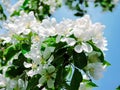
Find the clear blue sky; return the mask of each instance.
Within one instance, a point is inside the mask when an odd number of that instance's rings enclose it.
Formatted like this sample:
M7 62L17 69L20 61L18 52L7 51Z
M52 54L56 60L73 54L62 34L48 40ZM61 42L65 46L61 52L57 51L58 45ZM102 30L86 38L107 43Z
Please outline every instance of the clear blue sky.
M115 9L114 9L112 13L110 12L103 12L102 13L101 8L93 8L91 4L91 8L88 9L88 13L89 13L91 17L93 22L100 22L106 26L104 33L105 32L104 36L107 38L108 42L108 49L110 49L106 52L106 60L110 62L112 64L111 66L107 68L107 70L103 73L104 77L97 81L95 82L97 83L99 87L94 89L95 90L115 90L115 89L119 84L120 86L120 5L119 3ZM53 16L59 21L60 21L64 18L62 17L67 18L75 19L77 18L73 15L74 13L65 6L63 6L63 7L59 9L55 12Z

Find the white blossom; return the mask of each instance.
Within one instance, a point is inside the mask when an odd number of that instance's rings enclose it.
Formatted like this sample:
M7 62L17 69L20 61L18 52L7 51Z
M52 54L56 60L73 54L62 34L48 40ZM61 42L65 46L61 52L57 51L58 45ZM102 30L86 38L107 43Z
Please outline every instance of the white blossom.
M75 46L74 49L77 53L82 53L80 52L84 51L89 53L93 51L91 50L93 50L91 45L87 43L82 43L80 46L80 44Z
M90 63L100 62L98 61L100 61L99 56L100 58L101 54L100 52L92 51L92 52L88 54L88 59Z
M64 42L68 42L66 43L70 46L74 46L76 44L76 40L73 38L62 38L61 41Z
M14 4L12 4L12 0L1 0L2 3L7 11L11 14L23 4L24 0L19 0Z
M88 74L89 74L96 80L100 79L103 75L102 74L102 73L105 69L104 65L101 64L103 63L97 62L95 63L89 63L85 68Z
M41 67L40 62L38 63L34 62L30 63L24 62L24 66L27 68L31 68L32 69L26 72L28 76L32 77L37 74L39 74L39 73L42 68L41 69L42 65Z
M26 69L25 70L27 76L33 77L34 75L39 74L41 75L38 86L39 86L45 83L47 84L48 88L53 88L56 76L56 69L55 67L51 65L51 63L54 59L55 58L53 54L55 50L57 51L56 47L47 45L45 41L50 38L53 37L55 38L55 42L54 42L57 46L57 44L65 42L65 47L69 47L73 49L78 53L84 52L87 57L88 61L87 64L84 69L87 72L85 72L88 76L88 78L93 77L94 79L98 79L102 77L102 72L103 72L105 68L103 64L100 60L101 53L94 50L93 44L98 48L103 51L106 50L107 42L103 35L103 32L104 26L99 23L92 24L90 17L87 15L79 19L75 20L65 19L59 23L54 19L56 18L47 18L40 22L35 19L33 12L28 13L30 14L26 14L23 12L21 12L20 16L9 18L9 20L4 23L5 29L9 31L6 35L2 35L1 34L0 39L3 40L3 44L8 43L19 43L19 40L16 39L14 35L17 35L23 38L29 34L33 35L30 38L30 43L31 41L30 47L30 51L29 51L23 54L26 58L31 60L30 62L26 61L25 60L23 64ZM18 83L20 87L20 88L25 87L23 90L27 87L27 82L25 82L21 79L17 80L7 79L7 83L10 83L10 85L7 85L5 80L4 80L2 76L0 76L0 85L9 87L8 88L8 90L12 90ZM79 90L90 90L90 89L86 87L86 83L82 82L80 86ZM47 0L46 0L46 4L50 4L52 3ZM3 71L4 73L8 70L4 68ZM67 50L65 53L67 54Z
M92 88L87 86L86 83L87 82L84 82L80 83L80 85L79 90L92 90Z
M51 18L44 19L41 23L36 20L32 12L27 15L27 14L22 13L21 16L12 18L8 22L4 24L6 29L10 31L9 32L8 34L10 34L9 37L7 37L5 42L9 41L10 43L11 39L8 38L15 34L19 34L17 35L23 34L27 35L28 33L33 32L37 33L39 37L46 37L58 35L59 36L56 40L58 41L56 42L62 41L64 39L67 43L68 45L73 46L77 43L78 43L77 48L79 47L79 52L83 51L83 47L85 47L84 50L88 52L92 50L90 45L87 43L86 42L90 40L92 40L95 45L103 51L108 49L105 47L107 46L107 42L105 38L103 36L103 30L105 26L98 23L92 24L92 23L89 16L87 15L86 15L83 17L74 21L68 19L63 21L59 23L56 22L55 18L49 19ZM75 39L68 36L73 35L74 35L76 39L77 40L73 40ZM81 49L80 50L81 45L80 47L79 43L83 43L83 45ZM77 50L76 48L75 50ZM88 49L85 49L86 48Z
M56 7L60 6L62 2L62 0L40 0L45 4L46 4L50 6L50 11L49 11L51 14L55 11Z
M49 88L53 88L54 87L55 77L56 77L55 68L54 66L48 66L48 67L42 70L40 74L43 76L39 79L39 84L43 84L43 83L47 82L48 89Z
M6 81L5 77L1 74L0 75L0 88L2 88L6 86Z

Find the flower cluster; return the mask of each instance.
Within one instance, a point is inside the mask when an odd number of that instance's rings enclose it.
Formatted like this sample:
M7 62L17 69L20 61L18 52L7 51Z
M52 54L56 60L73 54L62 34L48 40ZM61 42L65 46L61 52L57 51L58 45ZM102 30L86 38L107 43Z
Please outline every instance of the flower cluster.
M50 8L49 12L52 13L55 11L56 7L60 6L62 4L62 0L39 0L45 4L50 6ZM43 7L40 7L41 10Z
M76 90L81 89L79 90L83 90L88 86L93 87L97 86L91 81L92 78L97 79L101 78L102 77L102 73L108 63L104 60L104 56L103 52L108 49L106 49L107 42L105 38L103 36L103 30L105 26L98 23L93 24L88 15L76 20L65 19L59 23L55 20L55 18L50 19L50 18L45 19L41 22L36 20L32 11L28 14L26 14L21 12L20 16L13 17L8 20L4 23L4 27L7 31L6 35L1 35L0 38L0 55L1 53L0 60L0 88L4 88L6 90L10 90L14 89L21 90L34 90L43 89L48 90L50 89L55 90L59 89ZM82 77L85 75L87 78Z
M12 4L12 0L1 0L1 2L4 6L7 11L11 14L23 4L24 0L20 0L16 3L14 5Z
M55 9L61 6L62 2L62 0L18 0L16 3L11 0L1 0L1 4L2 3L4 7L11 16L18 15L20 15L18 14L22 11L26 11L24 12L28 13L32 11L33 11L35 16L36 16L37 19L42 20L48 16L49 16L53 13L55 12L53 11L57 10Z

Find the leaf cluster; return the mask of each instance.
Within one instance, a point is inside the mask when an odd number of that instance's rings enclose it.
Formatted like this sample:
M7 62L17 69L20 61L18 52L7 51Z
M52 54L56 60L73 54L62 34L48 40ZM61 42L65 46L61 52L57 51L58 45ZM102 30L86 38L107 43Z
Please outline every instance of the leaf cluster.
M78 16L82 16L87 13L87 8L88 8L90 3L92 2L94 5L94 7L101 7L103 11L111 11L112 13L114 6L115 8L115 4L113 4L113 0L92 0L94 1L90 0L92 1L86 0L65 0L65 4L72 10L76 10L76 13L73 15Z

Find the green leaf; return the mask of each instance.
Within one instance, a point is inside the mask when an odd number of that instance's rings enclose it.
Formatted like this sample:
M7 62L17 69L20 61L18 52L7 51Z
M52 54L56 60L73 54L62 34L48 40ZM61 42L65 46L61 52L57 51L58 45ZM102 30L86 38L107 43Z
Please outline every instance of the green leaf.
M79 0L79 2L81 5L84 1L85 0Z
M57 75L55 81L55 90L59 90L64 87L65 88L68 90L69 90L70 86L66 83L66 76L67 76L69 72L65 67L61 66L58 68Z
M74 64L77 68L82 69L87 65L87 58L84 52L80 53L78 53L74 52L73 55Z
M23 6L26 6L28 4L29 0L24 0Z
M23 64L25 60L26 62L27 60L26 56L25 58L23 54L20 54L18 57L18 59L14 59L12 64L13 66L8 67L7 71L6 72L6 76L9 77L13 78L20 75L24 72L25 68Z
M30 2L31 6L31 9L36 10L37 10L38 7L37 4L38 3L40 2L38 0L34 1L36 0L31 0L31 4Z
M112 66L111 65L108 61L104 60L103 64L108 66Z
M8 67L8 68L6 72L6 77L15 78L17 76L19 76L23 73L24 69L23 67L19 67L12 66Z
M5 56L6 64L7 62L8 61L16 54L20 51L20 44L15 44L17 45L12 45L10 46L6 49L5 50L3 55Z
M54 52L53 56L54 54L54 59L52 63L52 65L56 66L54 67L59 67L60 66L64 63L65 59L64 54L65 56L66 49L64 48L62 48L60 49L55 52Z
M82 12L78 12L73 15L77 16L83 16L85 14Z
M104 55L102 51L102 50L95 46L95 45L92 41L91 39L90 41L87 42L92 46L93 50L101 53L101 56L100 54L99 59L102 61L100 62L104 62Z
M39 90L39 88L37 87L39 80L40 77L42 77L38 74L36 75L35 75L31 78L29 79L27 89L25 90Z
M63 80L61 79L63 79L62 76L63 78L62 73L63 69L60 67L57 72L56 75L55 83L55 87L57 90L61 90L59 89L63 86L61 86Z
M0 59L3 59L3 50L0 50ZM0 48L1 48L1 47L0 46Z
M22 44L22 53L24 54L30 51L30 45L28 44L24 44L26 43Z
M18 59L14 59L13 61L13 65L19 67L24 67L23 63L28 60L27 59L23 54L20 54L18 57Z
M109 7L109 11L111 11L112 12L114 7L116 6L112 4L110 4Z
M67 79L69 79L70 80L72 76L73 72L72 73L73 69L70 65L67 69L68 69Z
M19 35L13 35L13 38L17 39L19 41L23 41L24 39L25 38Z
M3 21L7 19L7 18L4 12L2 5L0 3L0 20L4 20Z
M88 2L89 1L85 0L85 6L88 7L89 7Z
M120 84L116 89L116 90L120 90Z
M15 16L19 16L20 15L20 11L15 10L11 15L11 17Z
M90 80L87 84L88 87L98 87L96 84L91 81Z
M82 78L83 80L81 72L76 69L75 68L73 75L70 85L70 90L78 90L79 86L80 86L80 82L82 82Z
M52 36L48 38L46 38L46 40L42 43L44 43L48 46L55 46L56 44L56 36Z
M81 13L83 11L80 7L78 3L76 6L76 10L80 11Z
M64 61L68 61L69 58L67 54L66 55L67 48L65 48L66 43L62 42L61 42L57 44L56 43L56 47L55 50L53 54L54 55L54 59L52 63L52 65L54 65L56 67L61 66L64 62ZM65 62L65 63L66 63L67 62Z

